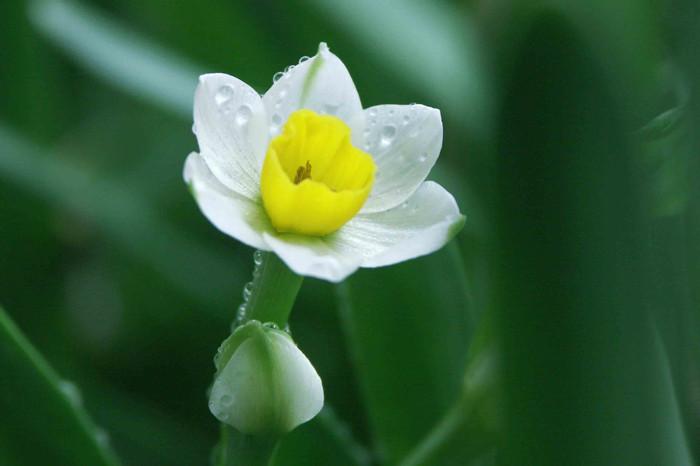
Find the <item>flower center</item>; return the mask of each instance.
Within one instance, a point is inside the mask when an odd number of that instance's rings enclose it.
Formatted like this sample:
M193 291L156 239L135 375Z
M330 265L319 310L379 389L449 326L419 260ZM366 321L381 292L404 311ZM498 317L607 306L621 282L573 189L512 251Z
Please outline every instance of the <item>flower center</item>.
M376 166L370 155L358 149L351 144L349 127L337 117L317 114L313 111L304 109L292 113L286 123L281 134L270 142L263 166L261 177L261 189L263 204L273 225L278 231L317 236L322 236L334 232L347 222L359 211L369 195L373 183Z

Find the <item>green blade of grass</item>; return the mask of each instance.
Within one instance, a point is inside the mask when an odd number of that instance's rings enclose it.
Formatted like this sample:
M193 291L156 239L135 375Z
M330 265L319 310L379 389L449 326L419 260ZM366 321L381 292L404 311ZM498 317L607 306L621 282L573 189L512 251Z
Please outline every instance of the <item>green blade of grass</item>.
M130 31L89 8L70 1L37 0L31 2L30 16L39 31L86 67L113 85L183 117L190 117L192 113L192 98L200 68L156 45L135 35Z
M236 263L228 263L215 252L206 249L178 229L161 219L154 207L149 205L122 186L99 178L56 154L44 154L44 150L29 143L6 127L0 126L0 177L24 188L50 203L61 208L65 208L80 215L129 252L152 266L177 287L196 299L217 306L205 306L205 309L221 309L220 304L228 298L235 283L244 283L243 267Z
M0 401L0 410L2 417L0 455L4 465L49 464L74 465L117 466L119 461L104 440L104 434L94 425L76 397L70 395L76 391L71 385L61 379L15 325L0 307Z

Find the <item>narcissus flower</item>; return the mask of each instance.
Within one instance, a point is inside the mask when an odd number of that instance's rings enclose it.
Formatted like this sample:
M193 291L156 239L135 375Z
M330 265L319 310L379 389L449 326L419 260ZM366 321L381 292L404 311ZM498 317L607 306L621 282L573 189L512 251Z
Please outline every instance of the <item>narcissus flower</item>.
M185 165L184 177L204 215L221 231L255 248L273 251L297 274L339 282L359 268L385 266L430 253L442 247L463 225L464 220L452 195L435 182L424 181L438 158L442 143L442 124L439 110L421 105L382 105L363 109L353 82L344 64L322 42L318 54L276 76L273 85L262 97L244 82L225 74L208 74L200 77L194 100L194 128L200 151L189 155Z

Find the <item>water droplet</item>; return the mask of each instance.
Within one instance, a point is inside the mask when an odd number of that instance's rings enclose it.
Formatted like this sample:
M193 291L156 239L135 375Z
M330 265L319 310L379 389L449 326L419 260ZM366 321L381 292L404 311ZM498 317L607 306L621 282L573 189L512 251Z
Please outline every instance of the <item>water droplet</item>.
M239 126L243 126L247 124L252 116L252 109L247 105L242 105L237 111L235 117L236 122Z
M275 83L281 79L284 75L284 72L278 72L274 74L272 80L273 78L273 83Z
M325 105L324 103L324 108L325 112L332 115L336 113L342 104L338 103L326 103Z
M257 267L258 266L262 265L264 256L262 251L260 250L256 250L254 253L254 263Z
M220 87L215 95L215 100L216 104L220 106L224 104L232 98L235 92L233 87L229 85L224 85Z
M391 107L388 111L388 115L391 116L393 116L395 112L396 111L392 108Z
M60 380L58 386L60 390L73 406L78 406L82 405L82 396L77 386L73 383L69 381L65 380Z
M372 126L376 125L377 120L375 118L371 118L373 119L370 119L370 125Z
M281 114L277 113L276 113L271 117L272 122L274 125L279 127L282 123L282 118Z
M366 146L364 146L366 151L369 151L371 148L372 146L369 142L364 145Z
M392 125L386 125L382 128L381 137L381 144L384 146L389 146L395 138L396 134L396 127Z
M425 162L428 158L428 154L426 153L422 153L419 157L419 161L421 162Z
M253 282L247 282L243 289L243 298L246 303L249 299L252 293L253 289Z
M284 74L287 75L295 68L295 65L290 65L286 67L284 71Z
M219 413L218 411L218 416L216 416L220 421L224 422L228 419L229 415L228 413L224 411L220 411Z
M245 303L244 303L240 305L239 305L238 309L237 309L235 322L238 324L242 323L246 318L247 312L247 307Z
M405 202L401 204L401 209L406 209L408 207L408 203L406 202Z
M365 137L368 137L371 133L371 129L369 128L365 128L363 133Z
M277 330L279 329L279 327L276 323L272 322L265 322L264 324L263 322L263 327L264 327Z
M281 89L279 93L279 98L280 100L284 99L287 95L288 91L286 87L282 89Z
M371 117L375 117L377 113L377 110L375 108L371 108L368 112L368 115Z
M306 56L303 56L299 59L298 64L301 64L308 60L309 60L310 57Z
M194 122L191 129L193 134L196 135L197 135L196 123L195 125Z
M411 118L412 117L408 114L405 114L403 117L403 124L406 125L410 122Z
M409 134L409 137L413 138L417 137L420 133L422 129L422 127L418 126L414 128L413 129Z
M219 401L221 402L219 403L225 407L228 407L232 405L233 401L233 397L227 394L223 394L225 395L222 395Z

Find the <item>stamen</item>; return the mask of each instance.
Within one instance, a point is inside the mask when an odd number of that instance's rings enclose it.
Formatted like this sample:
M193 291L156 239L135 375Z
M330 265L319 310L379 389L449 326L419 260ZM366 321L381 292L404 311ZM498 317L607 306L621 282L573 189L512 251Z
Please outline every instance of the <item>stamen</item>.
M308 159L304 167L300 166L298 167L294 181L295 184L299 184L306 179L311 179L311 171L312 167Z

